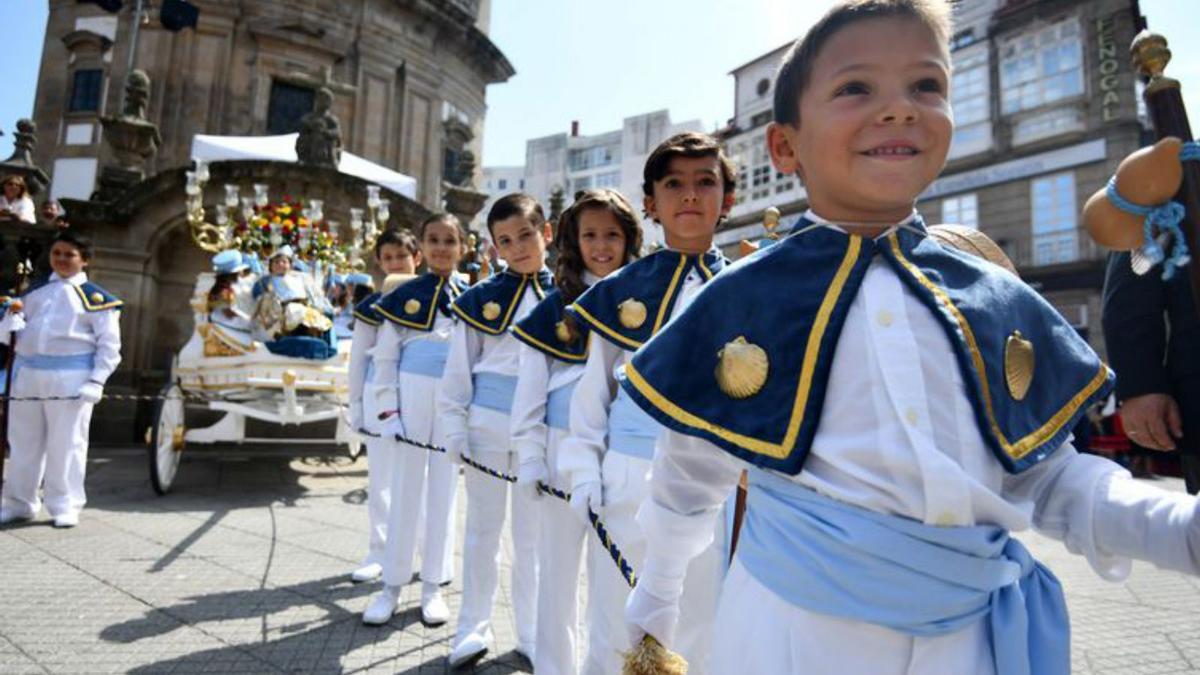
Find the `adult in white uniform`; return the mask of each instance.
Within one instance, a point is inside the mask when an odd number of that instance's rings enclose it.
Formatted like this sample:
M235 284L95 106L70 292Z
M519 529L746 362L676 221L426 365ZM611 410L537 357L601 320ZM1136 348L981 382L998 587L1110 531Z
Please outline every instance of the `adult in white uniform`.
M84 485L92 408L101 398L104 385L120 361L119 311L123 302L89 280L84 270L92 255L92 241L67 229L54 238L50 253L51 273L20 299L20 308L10 302L0 327L0 338L7 342L14 333L17 337L12 396L17 397L71 397L67 400L14 400L10 401L8 432L10 454L0 510L0 523L36 518L42 504L41 487L45 488L45 504L57 527L75 527L86 500Z

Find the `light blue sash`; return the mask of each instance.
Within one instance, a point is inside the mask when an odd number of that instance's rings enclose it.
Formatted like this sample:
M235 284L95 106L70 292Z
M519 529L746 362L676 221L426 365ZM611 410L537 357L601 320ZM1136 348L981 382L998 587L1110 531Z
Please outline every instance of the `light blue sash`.
M653 459L655 441L662 426L635 404L623 388L619 388L617 396L610 408L608 422L608 449L626 455L647 460Z
M1056 577L1004 530L995 526L935 527L900 517L877 513L829 499L793 482L759 469L751 469L746 519L737 550L738 559L759 582L791 604L818 613L876 624L912 635L929 636L952 633L983 619L989 620L997 675L1068 675L1070 671L1069 623L1063 592Z
M56 370L60 371L71 370L91 370L94 366L94 353L85 353L69 355L48 355L44 354L32 355L15 355L15 370L25 367L42 370Z
M446 341L424 340L416 340L405 345L402 350L398 369L402 372L430 377L437 379L442 376L450 345Z
M474 386L472 404L506 414L510 414L512 405L516 382L516 377L484 372L474 374Z
M569 422L570 404L578 379L571 382L548 393L546 405L545 420L549 427L560 430L569 430Z

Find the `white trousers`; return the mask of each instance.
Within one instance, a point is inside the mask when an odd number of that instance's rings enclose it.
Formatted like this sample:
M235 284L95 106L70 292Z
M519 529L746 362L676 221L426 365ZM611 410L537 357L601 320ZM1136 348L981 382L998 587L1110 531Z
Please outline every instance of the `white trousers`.
M630 589L608 552L594 535L589 541L588 564L588 604L589 646L584 668L585 675L604 675L621 672L623 653L630 649L624 617L624 608ZM717 531L713 544L690 562L684 584L675 642L676 649L689 663L689 675L701 675L717 671L709 669L709 656L713 635L713 625L724 566L723 562L725 521L724 512L717 519ZM636 518L637 510L648 496L651 462L610 451L605 453L602 465L602 476L605 506L600 516L612 539L636 574L644 558L646 542Z
M470 634L485 635L489 631L495 596L498 587L500 539L509 502L512 510L511 538L514 555L511 570L511 591L514 610L518 644L532 650L536 644L538 522L536 504L506 482L467 466L464 476L468 502L463 549L463 597L458 620L456 644ZM512 476L517 470L516 458L509 445L509 415L472 405L469 414L469 445L474 461Z
M991 675L995 673L987 621L981 620L959 631L941 636L915 637L877 625L814 613L792 605L765 587L736 558L724 583L715 624L711 671L716 675L748 673L803 673L815 675L842 675L848 673L870 673L874 675L930 675L946 673L970 673L974 675Z
M10 401L8 435L10 453L3 490L3 510L6 515L34 517L39 513L42 501L38 491L44 480L45 503L50 516L73 514L81 510L86 502L85 477L90 423L93 405L79 400L60 401ZM90 376L90 370L42 370L25 366L15 374L12 390L13 397L54 396L74 396Z
M391 480L395 470L397 450L394 442L368 436L364 440L367 453L368 473L367 496L369 528L368 552L361 564L384 564L388 535L388 523L391 500ZM373 390L373 383L368 382L364 388L363 399L363 424L367 431L378 435L384 424L378 418L379 408Z
M423 548L420 576L423 581L441 584L453 579L453 549L455 537L455 509L458 469L444 454L408 445L389 442L396 454L390 484L391 505L388 517L388 537L384 562L384 584L396 586L404 584L411 580L419 539ZM406 435L412 440L441 446L443 442L440 423L436 414L438 379L409 373L400 373L402 418Z
M537 675L576 675L579 671L577 650L580 618L578 590L584 548L590 528L582 524L566 502L544 494L537 506L540 521L538 567L537 646L533 667ZM556 466L556 450L569 432L551 428L548 433L547 463L550 468ZM569 485L551 478L551 486L569 492Z

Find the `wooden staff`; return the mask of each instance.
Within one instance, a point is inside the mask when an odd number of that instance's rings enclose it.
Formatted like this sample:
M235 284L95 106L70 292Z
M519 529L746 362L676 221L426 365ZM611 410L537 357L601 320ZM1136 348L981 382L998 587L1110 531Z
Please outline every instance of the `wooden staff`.
M1171 57L1166 38L1143 29L1135 38L1130 49L1134 68L1148 81L1143 95L1158 140L1170 136L1179 138L1186 142L1193 139L1183 100L1180 82L1162 74ZM1174 199L1185 207L1186 215L1181 225L1193 259L1200 254L1200 162L1183 162L1183 182ZM1200 265L1194 262L1188 266L1191 289L1196 310L1200 313Z

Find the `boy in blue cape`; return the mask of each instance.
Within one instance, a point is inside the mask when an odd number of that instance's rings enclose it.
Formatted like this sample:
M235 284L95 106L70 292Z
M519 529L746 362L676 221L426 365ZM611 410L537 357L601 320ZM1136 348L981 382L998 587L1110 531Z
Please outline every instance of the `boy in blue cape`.
M656 447L650 500L638 515L649 542L639 581L625 609L632 639L650 635L670 648L687 561L712 538L712 519L743 468L750 472L747 516L717 611L712 672L1068 674L1070 670L1069 625L1061 587L1009 533L1034 527L1085 557L1105 579L1124 579L1132 557L1195 575L1200 539L1193 498L1136 483L1117 464L1075 451L1069 432L1089 404L1106 396L1114 376L1066 321L1016 276L989 262L949 248L930 238L913 204L944 166L953 129L949 100L949 3L941 0L855 0L834 7L786 56L775 82L775 121L767 133L774 167L805 182L810 207L784 240L739 262L710 282L687 310L644 346L625 369L622 386L643 409L669 428Z

